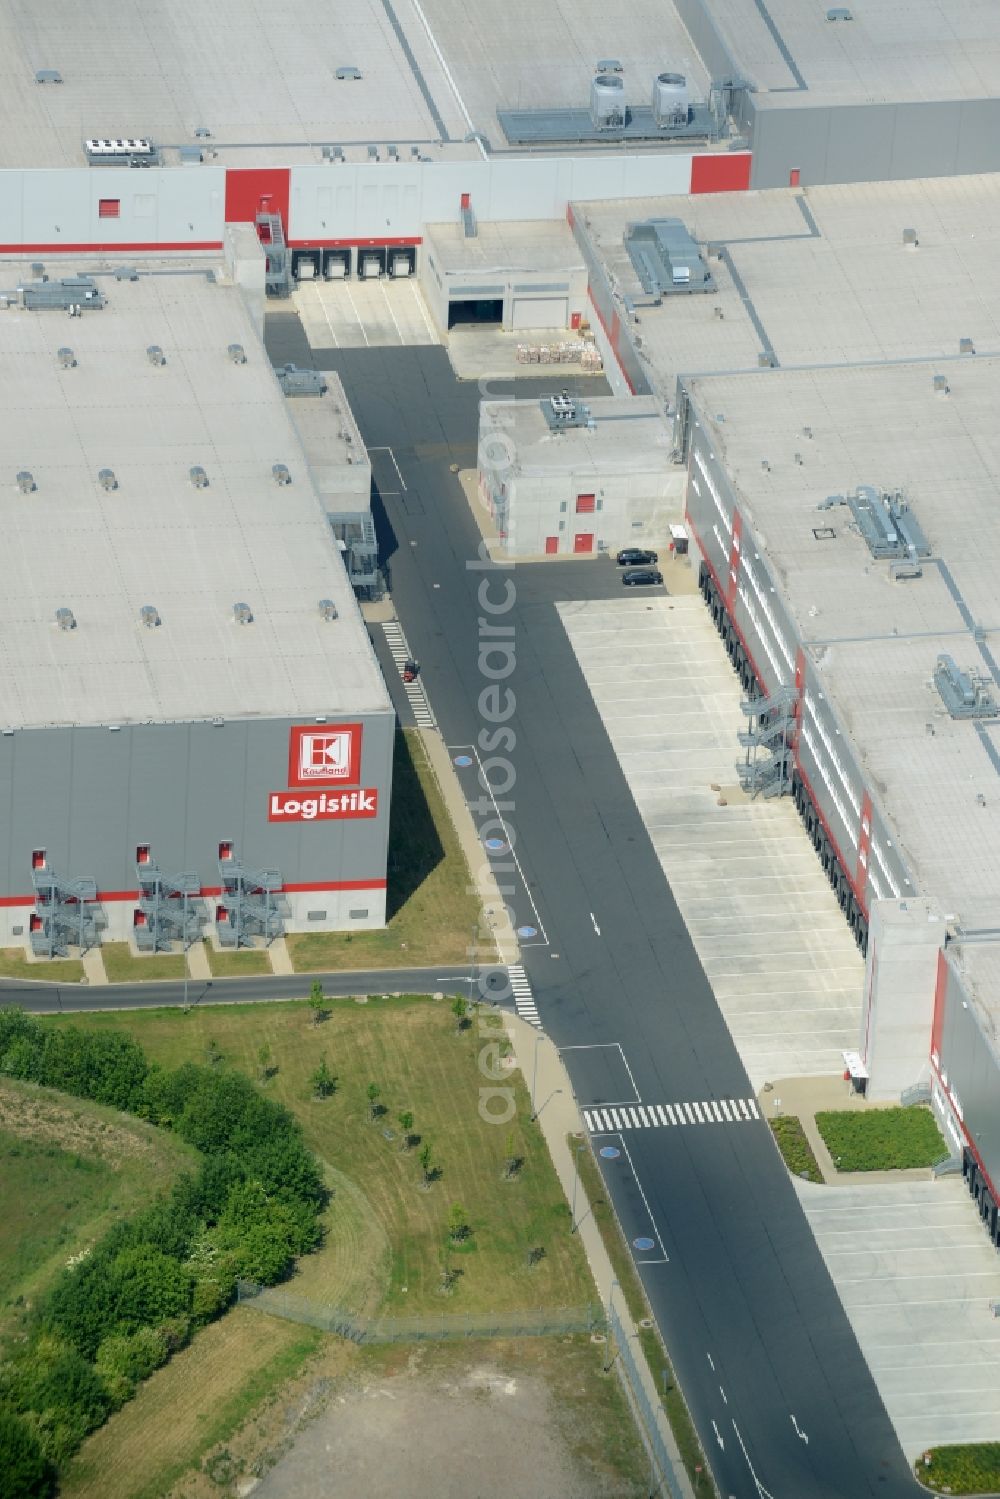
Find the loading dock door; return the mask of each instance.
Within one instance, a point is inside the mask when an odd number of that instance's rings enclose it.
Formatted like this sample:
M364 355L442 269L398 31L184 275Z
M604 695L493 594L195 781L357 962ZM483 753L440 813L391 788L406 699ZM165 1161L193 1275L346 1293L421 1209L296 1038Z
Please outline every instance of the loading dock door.
M517 297L513 300L512 311L512 326L513 330L524 329L565 329L568 325L568 300L564 297L544 298Z

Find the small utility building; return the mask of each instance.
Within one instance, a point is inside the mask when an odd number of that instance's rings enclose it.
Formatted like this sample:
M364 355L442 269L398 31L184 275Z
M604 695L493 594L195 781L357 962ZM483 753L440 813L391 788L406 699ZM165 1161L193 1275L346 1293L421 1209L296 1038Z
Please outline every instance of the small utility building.
M671 432L663 414L662 402L656 397L602 397L586 402L556 392L539 400L481 403L478 457L479 490L510 555L591 554L632 545L666 545L671 524L681 520L685 475L671 461Z
M463 223L428 225L425 230L425 246L418 272L424 297L435 323L442 332L465 325L495 326L508 330L555 330L578 326L587 309L588 274L572 233L564 221L478 224L468 216Z

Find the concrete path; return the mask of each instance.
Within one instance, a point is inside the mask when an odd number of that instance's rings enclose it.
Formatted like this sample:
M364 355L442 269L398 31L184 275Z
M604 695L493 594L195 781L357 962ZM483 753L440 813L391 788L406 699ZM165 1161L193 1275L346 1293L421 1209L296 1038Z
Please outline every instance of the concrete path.
M188 947L186 955L187 963L187 970L190 978L200 981L206 981L212 978L205 942L198 941L193 943Z
M741 690L699 595L561 606L560 615L729 1030L755 1089L772 1077L840 1073L843 1049L856 1046L864 964L789 798L751 801L737 787Z
M95 946L82 953L82 962L84 977L88 985L104 985L108 982L102 953L99 947ZM44 977L44 973L40 973L40 977Z
M505 1017L505 1027L513 1045L517 1062L530 1092L534 1083L533 1108L568 1203L573 1204L575 1183L577 1229L603 1306L607 1307L615 1280L611 1262L576 1170L570 1136L577 1136L582 1145L587 1139L569 1076L553 1041L516 1016ZM643 1377L647 1398L653 1410L660 1410L660 1396L645 1359L636 1330L619 1288L615 1295L615 1308L635 1351L635 1361ZM678 1489L684 1499L694 1499L694 1492L682 1463L671 1428L664 1415L661 1427L664 1443L674 1466Z

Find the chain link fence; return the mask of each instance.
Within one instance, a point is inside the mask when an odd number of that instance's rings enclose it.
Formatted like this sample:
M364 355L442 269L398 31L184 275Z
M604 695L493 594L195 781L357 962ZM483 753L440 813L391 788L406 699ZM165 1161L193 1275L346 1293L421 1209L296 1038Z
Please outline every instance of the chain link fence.
M238 1281L238 1300L268 1314L321 1329L360 1344L525 1337L604 1332L606 1325L605 1313L598 1303L577 1308L496 1313L444 1313L418 1316L358 1318L339 1308L319 1303L283 1290L263 1287L249 1281Z
M644 1381L641 1370L644 1360L642 1351L634 1346L620 1319L612 1297L608 1310L608 1332L630 1395L655 1471L658 1486L655 1491L657 1496L665 1495L672 1499L682 1499L684 1492L667 1445L668 1419L659 1400L653 1402L650 1396L649 1374Z

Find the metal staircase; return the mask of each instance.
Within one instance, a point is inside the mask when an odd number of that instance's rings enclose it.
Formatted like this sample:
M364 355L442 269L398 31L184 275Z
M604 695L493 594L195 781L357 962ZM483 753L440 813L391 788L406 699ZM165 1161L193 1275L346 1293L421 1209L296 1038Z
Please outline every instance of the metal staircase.
M291 256L286 243L280 215L267 211L261 211L256 215L255 225L258 237L266 252L265 289L268 295L283 298L290 296L292 287Z
M78 946L81 954L97 944L100 912L96 906L97 888L94 878L60 879L48 865L31 869L36 908L30 920L30 940L33 953L40 957L65 956L70 946Z
M250 945L254 937L263 937L266 946L283 932L286 909L281 894L283 881L279 872L254 870L242 864L233 851L228 857L219 857L221 888L216 916L216 930L221 947L233 949Z
M180 941L185 950L200 937L203 918L200 900L200 881L196 874L187 872L168 876L163 874L150 859L136 865L139 891L138 917L134 929L134 938L137 949L144 952L169 951L175 941Z
M747 728L737 734L738 741L745 751L745 758L736 764L740 787L754 798L761 796L768 798L787 794L791 790L792 751L796 720L797 693L793 687L781 687L769 696L744 699L739 706L747 719Z

